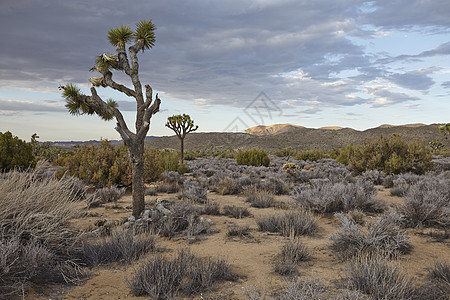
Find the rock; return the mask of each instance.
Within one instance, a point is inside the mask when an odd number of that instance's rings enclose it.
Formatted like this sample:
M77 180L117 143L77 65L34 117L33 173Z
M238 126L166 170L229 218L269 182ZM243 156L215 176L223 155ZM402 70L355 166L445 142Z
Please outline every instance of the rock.
M135 220L137 219L133 216L129 216L127 220L132 223L133 222L137 221Z

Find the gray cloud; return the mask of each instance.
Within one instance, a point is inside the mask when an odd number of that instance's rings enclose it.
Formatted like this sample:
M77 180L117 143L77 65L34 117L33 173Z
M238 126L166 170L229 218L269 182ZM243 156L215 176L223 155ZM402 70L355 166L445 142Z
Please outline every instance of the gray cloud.
M447 89L450 88L450 81L445 81L447 82L444 82L440 85L443 85L441 86Z
M416 97L409 95L405 93L397 92L391 92L388 88L379 86L373 86L371 87L366 87L367 94L371 96L372 107L383 107L401 103L411 101L415 101L420 99Z
M0 100L0 111L12 111L10 112L18 111L24 111L47 112L66 112L67 110L62 103L55 103L52 101L34 102L28 101L6 100Z
M373 102L373 97L383 98L371 90L367 98L360 95L363 84L384 77L407 89L426 91L435 83L426 73L387 71L385 64L450 54L450 42L416 55L404 55L380 59L367 55L363 47L354 43L349 37L370 38L376 36L377 30L362 27L366 25L385 28L428 30L448 30L450 25L447 13L450 5L442 1L374 1L362 3L356 0L330 1L290 1L236 0L219 2L170 0L166 1L133 1L133 5L119 0L81 1L46 0L32 1L8 1L0 3L0 27L2 38L0 69L0 87L28 87L47 91L67 82L86 84L96 55L106 51L114 52L114 48L107 43L106 34L109 28L129 24L133 27L137 20L151 18L157 27L155 48L140 55L142 82L151 84L154 89L173 99L187 100L198 104L198 99L205 99L209 105L217 104L245 107L263 90L282 107L305 108L317 111L317 107L350 106ZM405 94L391 93L392 98L383 105L416 99ZM125 110L134 110L134 103L120 101L119 106ZM344 76L344 72L356 72L358 75ZM125 77L115 75L120 82ZM52 109L48 104L44 109Z

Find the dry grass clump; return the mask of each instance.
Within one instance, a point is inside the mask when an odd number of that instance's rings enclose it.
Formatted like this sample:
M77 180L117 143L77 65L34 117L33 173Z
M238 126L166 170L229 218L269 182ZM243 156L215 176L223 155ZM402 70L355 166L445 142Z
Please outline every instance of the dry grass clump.
M223 207L223 215L224 215L238 219L239 219L250 216L250 213L246 207L229 206L227 205Z
M340 229L329 237L331 241L330 248L338 258L345 260L353 257L361 253L378 254L383 254L391 257L395 257L401 254L408 253L412 248L409 242L408 236L405 231L400 229L401 219L399 215L395 213L382 215L379 220L373 224L366 222L367 230L363 230L362 226L358 225L352 218L342 214L337 214L343 224Z
M139 259L142 255L147 253L156 249L155 241L155 237L146 233L137 235L132 230L128 229L116 228L107 236L96 239L89 240L84 243L84 259L88 266L93 267L102 264L117 262L129 264L134 260Z
M69 282L76 281L82 273L75 258L79 255L79 247L80 233L69 225L69 220L79 215L75 201L80 197L78 191L74 190L72 181L65 178L58 180L51 177L38 177L35 171L28 172L13 172L3 178L0 182L0 238L2 277L1 275L0 294L21 293L29 282L53 282L64 281Z
M280 253L274 261L275 272L281 275L293 275L297 274L297 263L304 261L310 260L311 256L307 247L301 240L295 238L286 242L283 246Z
M304 210L297 210L297 211L279 214L280 215L270 215L260 218L256 220L258 227L260 231L271 232L278 232L285 236L294 237L300 235L313 235L317 233L318 229L318 223L316 219L311 212Z
M265 208L272 207L276 206L276 203L274 195L272 192L265 190L261 190L253 188L247 190L245 194L245 201L250 203L251 208L252 207L259 208Z
M164 214L158 211L157 213L152 216L153 221L152 224L153 228L151 229L156 233L166 237L173 237L177 235L182 236L195 236L209 232L210 224L200 216L200 211L196 206L189 204L175 202L168 207L168 213Z
M348 276L346 279L352 289L360 291L376 299L391 299L395 300L412 299L415 294L415 289L413 283L404 275L399 267L393 263L389 262L387 258L380 256L364 256L355 257L348 265Z
M208 203L204 205L202 212L202 214L211 215L220 215L220 206L216 203Z
M216 184L211 185L210 188L213 191L215 191L222 195L234 195L238 194L242 191L242 187L239 181L235 179L231 178L227 176L227 177L224 178L219 180Z
M407 193L404 197L404 203L397 209L405 218L404 222L406 226L413 227L438 227L446 229L450 229L450 180L446 179L430 178L426 177L410 187Z
M320 213L324 213L347 212L354 209L358 209L367 212L381 212L385 209L385 205L383 201L375 197L374 185L366 181L359 180L353 183L352 182L348 183L344 182L333 183L328 180L316 180L311 188L305 187L296 187L291 194L292 198L302 206Z
M97 207L102 204L114 202L115 203L125 194L126 190L126 188L120 188L116 186L113 186L109 187L101 188L97 190L87 199L88 204L88 208Z
M203 203L207 202L207 188L203 186L199 183L194 181L188 180L186 180L183 185L182 196L184 198L192 201L198 203Z
M418 289L418 295L417 299L447 299L450 294L450 264L445 261L436 261L434 266L429 269L428 276L428 280L422 287Z
M173 259L160 256L153 256L148 258L136 271L129 283L133 295L138 296L149 296L154 299L171 299L183 296L192 296L211 289L217 282L224 281L234 281L237 277L232 271L230 266L226 260L219 258L215 259L207 258L198 258L188 251L180 251Z
M227 231L227 237L248 237L250 234L251 229L250 228L248 225L243 226L239 226L239 225L234 224L230 226L228 226Z

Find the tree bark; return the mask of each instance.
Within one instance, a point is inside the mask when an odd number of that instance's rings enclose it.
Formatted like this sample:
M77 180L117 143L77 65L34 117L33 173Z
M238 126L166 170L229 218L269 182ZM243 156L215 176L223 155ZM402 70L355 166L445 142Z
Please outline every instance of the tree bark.
M145 196L144 189L145 191L144 182L144 143L140 143L137 145L129 146L132 165L132 185L133 217L138 218L145 208Z
M181 162L183 165L184 159L184 138L179 139L181 140Z

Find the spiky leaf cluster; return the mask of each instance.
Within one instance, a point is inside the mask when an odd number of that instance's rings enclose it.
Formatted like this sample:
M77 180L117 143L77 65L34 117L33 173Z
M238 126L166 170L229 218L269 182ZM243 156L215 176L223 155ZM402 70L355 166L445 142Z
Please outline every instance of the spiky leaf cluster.
M128 24L127 26L122 26L115 28L110 29L108 33L108 39L111 44L116 47L121 48L125 47L125 44L129 42L133 37L133 33L130 29Z
M136 30L134 34L134 37L136 41L142 40L144 44L142 49L143 51L147 49L149 49L153 47L155 42L156 41L154 32L156 28L150 19L149 21L141 20L136 26Z
M79 88L72 84L69 84L62 88L62 94L66 101L65 107L68 109L70 114L78 116L78 115L87 114L91 115L95 113L92 107L86 104L82 99L80 88Z
M91 70L91 71L96 70L101 73L102 73L107 70L111 67L116 68L118 63L117 58L119 56L108 53L102 53L101 55L97 56L95 65L94 66Z

